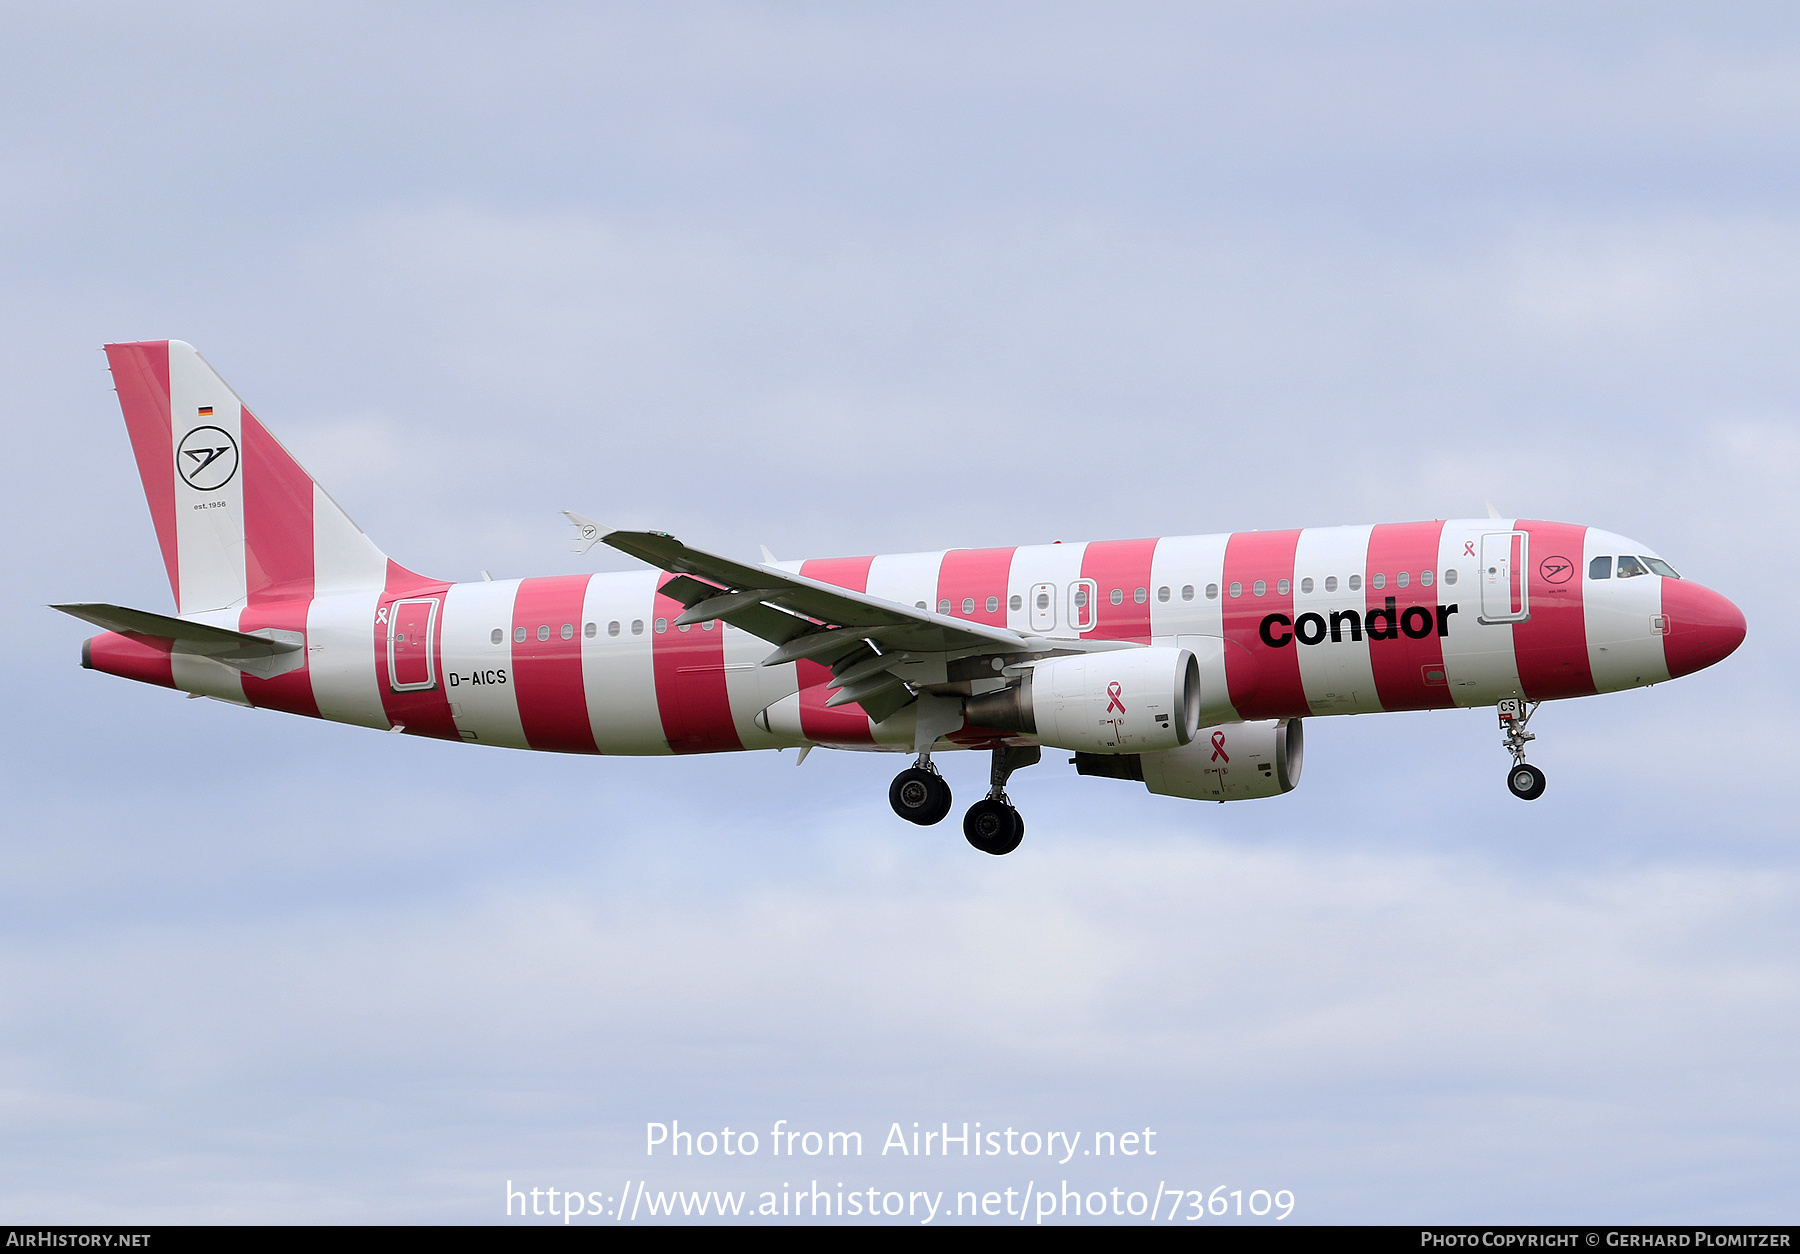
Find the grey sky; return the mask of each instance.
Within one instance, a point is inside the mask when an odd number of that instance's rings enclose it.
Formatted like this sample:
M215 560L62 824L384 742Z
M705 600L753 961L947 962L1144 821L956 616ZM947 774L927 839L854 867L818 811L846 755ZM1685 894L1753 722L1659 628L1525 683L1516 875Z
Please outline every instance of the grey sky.
M0 874L0 1215L9 1220L497 1220L503 1181L609 1191L644 1174L643 1122L858 1128L876 1144L892 1120L1160 1130L1156 1170L1011 1162L921 1167L878 1157L796 1176L772 1163L651 1172L653 1182L755 1190L813 1176L934 1189L1047 1182L1293 1188L1305 1221L1793 1219L1800 977L1790 540L1799 524L1800 18L1786 5L480 6L186 6L12 8L0 54L0 358L13 385L4 505L14 654ZM1550 791L1529 807L1504 794L1505 755L1486 711L1311 721L1304 786L1279 800L1208 808L1073 774L1054 753L1012 787L1031 827L1018 855L983 859L952 829L904 830L884 803L890 758L826 753L646 762L486 752L233 709L77 670L81 627L40 607L85 598L166 610L168 592L99 343L189 339L394 558L451 579L628 567L566 552L562 507L747 556L867 552L1502 513L1591 523L1635 537L1746 609L1750 638L1723 666L1662 688L1545 707L1534 725ZM945 763L965 802L985 763Z

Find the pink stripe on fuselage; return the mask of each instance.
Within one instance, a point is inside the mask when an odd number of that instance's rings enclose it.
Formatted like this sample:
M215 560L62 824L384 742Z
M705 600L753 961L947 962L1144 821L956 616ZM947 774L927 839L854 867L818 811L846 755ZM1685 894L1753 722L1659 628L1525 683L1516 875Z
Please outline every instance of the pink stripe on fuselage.
M1124 640L1148 644L1151 636L1150 582L1156 539L1091 542L1084 547L1081 578L1093 580L1096 586L1095 625L1083 634L1086 638ZM1119 603L1112 601L1115 590L1119 593ZM1141 591L1145 600L1137 600Z
M514 694L523 730L532 749L577 753L597 753L587 702L582 670L583 610L590 575L522 579L514 601L512 627L515 638L512 648ZM526 630L523 643L516 640L518 628Z
M1374 618L1365 617L1365 637L1379 702L1388 711L1453 707L1438 630L1436 572L1443 522L1384 524L1373 527L1368 545L1365 578L1365 605ZM1470 623L1455 621L1459 615L1444 619L1446 629L1469 629ZM1415 638L1407 629L1425 633ZM1377 575L1385 586L1376 588Z
M831 670L819 663L801 659L797 664L802 735L813 742L831 744L872 744L873 737L867 714L856 704L828 708L825 703L833 693L825 685ZM867 557L808 560L802 564L801 576L859 592L866 592L869 571L874 559Z
M652 625L653 668L659 712L670 751L681 754L732 751L743 748L732 717L724 671L723 631L716 623L710 631L695 625L683 632L674 625L685 606L659 592L654 599ZM673 577L665 573L658 578L659 589ZM665 630L656 633L654 623L662 620Z
M376 620L372 625L378 689L385 714L391 724L402 726L407 734L461 741L461 737L451 715L442 670L443 597L451 584L424 578L389 560L386 585L378 602ZM436 682L432 689L393 692L388 669L389 621L395 600L431 597L439 602L433 637L429 644Z
M1529 533L1528 570L1519 573L1528 592L1528 619L1513 625L1513 642L1520 684L1527 698L1535 700L1591 695L1595 690L1586 634L1582 568L1586 526L1519 520L1515 529Z
M1287 595L1279 592L1280 580L1292 580L1300 531L1234 533L1227 541L1221 597L1225 638L1243 650L1225 649L1228 689L1233 706L1245 720L1304 716L1310 712L1301 677L1296 645L1270 647L1261 639L1262 624L1267 616L1280 613L1291 623L1295 615L1291 583ZM1264 594L1255 596L1255 582L1264 581ZM1231 596L1232 583L1241 584L1240 596Z
M1007 598L1011 564L1016 549L1009 547L990 549L956 549L945 552L940 563L935 608L953 617L1004 628L1007 623ZM995 608L987 608L991 599ZM950 608L944 610L946 600Z
M92 669L116 676L174 689L171 652L173 642L165 638L148 637L137 633L120 633L106 632L89 639L84 646L84 663Z

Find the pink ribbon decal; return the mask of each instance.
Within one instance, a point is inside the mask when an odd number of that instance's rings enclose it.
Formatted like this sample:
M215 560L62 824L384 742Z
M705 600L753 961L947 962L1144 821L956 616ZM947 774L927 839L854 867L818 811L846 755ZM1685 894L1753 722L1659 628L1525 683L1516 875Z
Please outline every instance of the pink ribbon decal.
M1213 731L1211 738L1213 753L1210 761L1224 760L1228 764L1230 760L1228 755L1223 751L1226 737L1224 731Z
M1113 681L1108 684L1107 690L1109 698L1109 704L1106 712L1110 713L1116 710L1122 713L1127 710L1121 699L1122 693L1122 687L1119 682Z

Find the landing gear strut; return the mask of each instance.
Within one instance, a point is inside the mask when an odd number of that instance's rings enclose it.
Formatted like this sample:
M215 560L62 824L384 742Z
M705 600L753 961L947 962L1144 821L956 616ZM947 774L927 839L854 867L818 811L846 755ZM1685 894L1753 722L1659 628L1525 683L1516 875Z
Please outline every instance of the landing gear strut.
M948 785L931 762L929 752L922 752L912 767L899 773L890 786L890 803L896 814L913 823L926 826L938 823L948 814L952 804L952 794Z
M1507 786L1513 795L1523 800L1535 800L1544 793L1547 778L1542 770L1527 763L1525 759L1525 745L1537 737L1524 729L1540 703L1534 702L1529 704L1517 699L1500 701L1498 709L1501 725L1504 730L1503 743L1513 758L1513 765L1508 771Z
M1004 788L1013 771L1037 763L1041 758L1041 749L1035 746L998 748L993 751L990 789L986 797L971 807L966 814L964 824L965 838L977 850L997 856L1009 853L1019 846L1025 831L1024 821L1007 797Z

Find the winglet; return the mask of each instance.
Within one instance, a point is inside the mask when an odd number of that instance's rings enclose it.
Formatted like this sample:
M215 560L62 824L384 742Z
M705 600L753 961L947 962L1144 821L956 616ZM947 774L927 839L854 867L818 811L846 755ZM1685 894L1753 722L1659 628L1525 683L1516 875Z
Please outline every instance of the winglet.
M604 533L604 529L596 522L572 511L562 510L564 514L576 528L577 534L570 542L570 549L576 553L586 553L594 544L598 543Z
M1497 520L1502 517L1489 500L1486 504L1487 514L1488 518Z
M771 566L778 565L778 561L770 550L765 544L759 546L764 563Z

